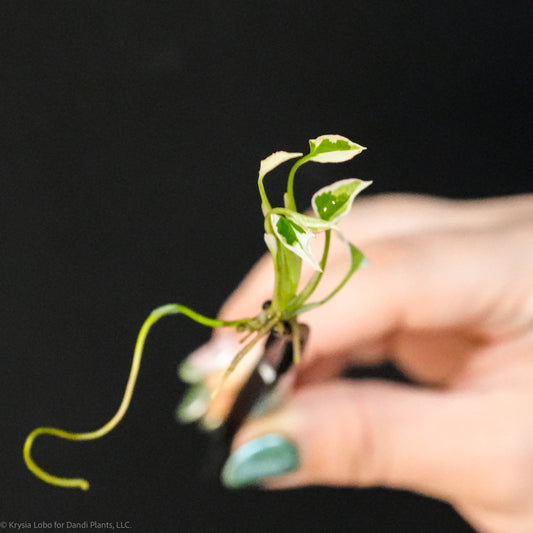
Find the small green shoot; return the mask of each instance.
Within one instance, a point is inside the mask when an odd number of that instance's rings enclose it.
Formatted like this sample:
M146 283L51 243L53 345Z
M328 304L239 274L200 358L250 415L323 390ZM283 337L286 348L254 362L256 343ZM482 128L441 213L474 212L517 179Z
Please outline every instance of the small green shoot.
M324 135L309 141L310 149L308 154L278 151L263 160L260 165L258 185L264 219L264 239L273 259L275 278L273 294L270 305L254 317L228 321L206 317L181 304L168 304L155 309L143 323L137 338L130 372L121 404L113 417L99 429L84 433L76 433L50 427L40 427L32 431L26 439L23 449L23 457L28 469L43 481L58 486L86 490L90 487L87 480L80 478L67 478L50 474L37 465L30 454L36 438L42 435L51 435L72 441L95 440L110 432L123 418L129 406L139 371L144 346L147 335L154 323L165 316L173 314L181 314L201 324L212 328L227 327L250 332L251 336L226 369L220 382L219 389L238 364L254 346L273 330L283 331L288 324L293 332L293 350L296 362L301 351L297 316L326 303L343 287L351 276L365 261L363 254L353 245L344 240L336 224L349 213L354 198L372 182L355 179L344 179L322 188L313 195L311 202L315 217L298 212L294 195L294 178L299 167L308 162L329 163L345 162L362 152L365 148L339 135ZM307 303L321 280L328 258L332 231L338 234L347 247L349 259L349 268L338 286L325 297L315 302ZM281 164L297 158L288 175L283 207L272 207L263 184L266 175ZM321 258L317 261L311 249L311 243L316 233L325 232L324 244ZM298 291L303 260L313 268L314 273L304 287Z

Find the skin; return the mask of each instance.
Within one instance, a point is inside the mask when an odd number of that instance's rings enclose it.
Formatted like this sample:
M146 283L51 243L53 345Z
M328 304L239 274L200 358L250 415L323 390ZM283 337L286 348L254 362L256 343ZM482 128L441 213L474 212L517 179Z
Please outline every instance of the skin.
M456 201L411 195L395 194L357 200L351 215L340 224L345 236L363 250L371 266L357 272L343 290L327 304L302 316L301 320L311 327L311 335L302 362L291 370L293 385L281 406L243 425L234 442L234 449L254 438L274 431L296 443L302 461L298 471L265 481L266 488L289 488L316 484L359 487L380 486L410 490L450 502L477 530L489 533L524 533L533 531L533 195L470 201ZM221 317L227 319L255 314L271 291L273 276L270 258L262 258L222 308ZM338 376L347 365L367 365L390 360L414 383L410 385L374 380L347 381ZM322 285L326 294L346 270L346 256L342 245L334 246Z

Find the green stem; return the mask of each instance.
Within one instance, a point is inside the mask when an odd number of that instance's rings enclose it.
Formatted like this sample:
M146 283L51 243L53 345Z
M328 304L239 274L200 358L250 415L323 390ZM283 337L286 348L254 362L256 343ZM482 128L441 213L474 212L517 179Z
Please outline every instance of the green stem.
M164 313L162 316L169 314L183 314L194 321L210 328L227 327L240 327L245 326L252 320L248 318L235 320L223 320L207 317L181 304L168 304L158 308L152 312L150 316L159 311Z
M287 189L285 197L285 207L297 211L296 204L294 196L294 179L296 171L299 167L310 159L311 155L309 154L297 160L289 172L287 184Z
M272 209L265 190L263 181L264 177L264 175L258 178L258 187L261 199L261 205L263 214L266 218L266 214Z
M312 294L318 285L323 275L329 253L331 238L331 230L327 230L325 233L325 238L322 256L320 263L321 271L316 271L306 285L299 295L290 302L283 316L283 320L287 320L292 317Z
M275 266L275 275L274 290L272 302L272 307L274 311L281 313L286 309L290 301L293 300L297 292L301 270L302 259L291 251L286 248L279 242L274 264Z
M159 319L171 314L182 314L201 324L211 327L231 326L235 327L248 325L249 319L229 321L209 318L196 312L189 308L180 304L168 304L155 309L144 322L139 332L135 346L130 372L123 397L120 405L114 416L105 424L95 431L80 433L75 433L52 427L38 427L27 436L23 449L23 458L29 470L42 480L53 485L70 488L79 488L86 491L90 486L87 480L80 478L68 478L55 476L45 471L36 464L31 455L31 449L36 438L42 435L51 435L73 441L95 440L110 432L123 418L130 404L140 367L145 341L150 329Z

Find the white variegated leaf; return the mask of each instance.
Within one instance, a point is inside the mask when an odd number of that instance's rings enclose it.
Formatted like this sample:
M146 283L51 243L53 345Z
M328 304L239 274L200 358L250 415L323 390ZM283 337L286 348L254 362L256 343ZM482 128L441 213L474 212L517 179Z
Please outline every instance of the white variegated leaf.
M300 225L285 217L273 213L270 216L273 230L280 243L286 248L309 263L316 271L321 271L320 267L313 255L311 249L311 242L314 236L308 229Z
M281 164L291 159L302 156L302 153L292 153L284 151L279 151L272 154L263 160L261 161L259 173L259 177L262 178L269 172Z
M318 217L326 221L336 224L349 213L354 199L358 194L372 183L372 181L365 181L357 179L345 179L336 182L321 189L314 194L312 198L312 206L315 213Z
M322 163L335 163L347 161L362 152L366 148L355 143L347 138L340 135L331 134L329 135L323 135L309 141L310 147L310 161Z

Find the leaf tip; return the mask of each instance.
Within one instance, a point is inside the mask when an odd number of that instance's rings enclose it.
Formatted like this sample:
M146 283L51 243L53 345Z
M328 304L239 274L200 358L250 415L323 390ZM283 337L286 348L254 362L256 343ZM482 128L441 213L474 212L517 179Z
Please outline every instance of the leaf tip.
M298 157L300 157L304 154L300 153L282 151L278 151L273 153L261 161L260 165L259 174L260 178L264 176L272 170L283 163L289 160Z

